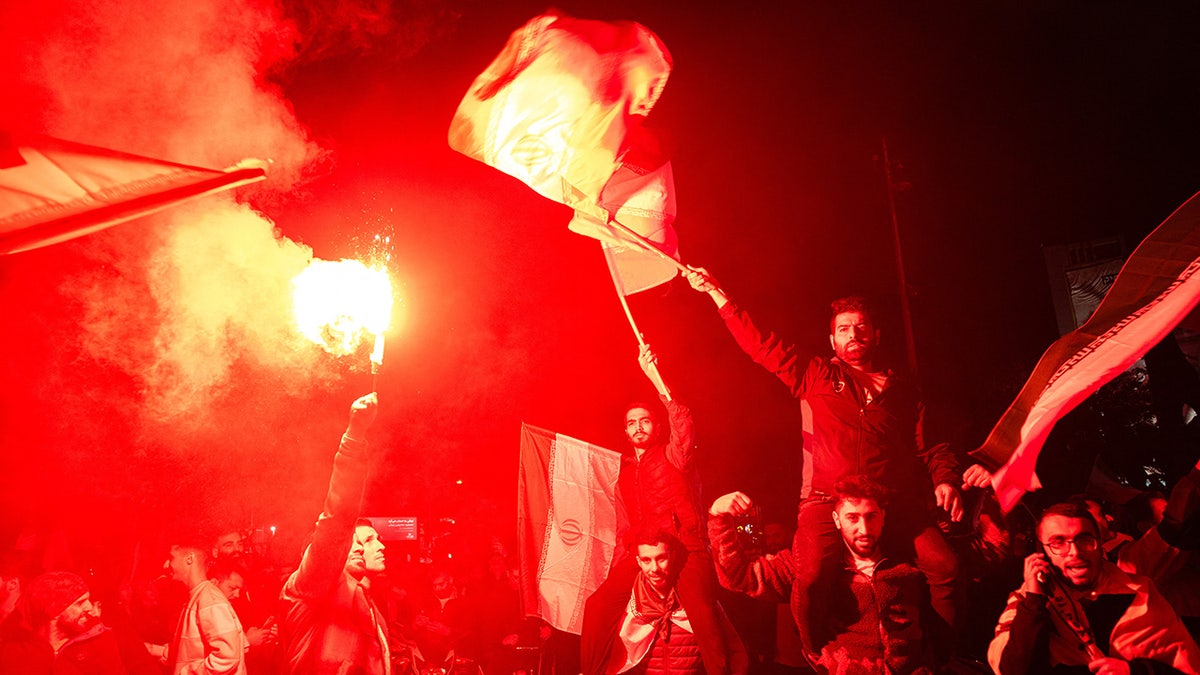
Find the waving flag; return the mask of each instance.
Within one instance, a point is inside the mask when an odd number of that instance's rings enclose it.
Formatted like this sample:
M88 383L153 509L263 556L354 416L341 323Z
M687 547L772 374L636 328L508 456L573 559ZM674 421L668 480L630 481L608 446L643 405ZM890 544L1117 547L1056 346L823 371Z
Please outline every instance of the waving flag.
M652 246L672 257L679 255L672 225L675 215L674 186L670 167L642 122L659 98L671 70L670 54L655 34L637 23L581 20L553 13L536 17L514 32L499 56L473 83L450 124L449 143L454 149L513 176L546 197L576 209L571 230L601 240L614 257L627 294L668 281L675 273L674 265L649 251ZM613 224L613 220L633 231L634 235Z
M184 200L264 179L266 175L261 166L238 166L223 171L184 165L46 137L16 144L0 136L0 254L24 251L72 239L157 211Z
M1200 301L1200 196L1195 194L1144 240L1127 260L1093 315L1081 327L1057 340L1047 349L1010 408L1003 415L983 445L970 454L993 466L1004 465L993 475L993 486L1004 510L1012 509L1024 493L1042 487L1035 473L1037 457L1054 423L1097 389L1130 367L1137 359L1166 336Z
M622 461L619 454L560 434L522 424L518 492L518 544L520 557L522 606L525 614L539 616L559 630L580 634L584 602L606 577L620 533L625 527L623 510L619 507L617 482Z

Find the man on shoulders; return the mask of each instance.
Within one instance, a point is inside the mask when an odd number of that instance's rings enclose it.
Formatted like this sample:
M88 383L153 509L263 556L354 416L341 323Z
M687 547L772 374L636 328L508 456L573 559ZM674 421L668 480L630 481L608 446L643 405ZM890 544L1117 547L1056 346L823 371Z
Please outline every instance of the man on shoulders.
M782 381L793 396L807 405L813 434L806 442L806 475L812 474L802 489L794 548L795 579L792 588L797 623L806 651L813 656L818 650L818 632L829 602L818 579L825 569L838 567L842 544L829 516L833 484L845 474L862 474L880 483L892 493L887 549L912 557L929 582L932 608L940 620L939 633L950 639L961 599L957 583L958 561L936 524L936 512L940 507L954 522L962 518L962 502L957 487L961 482L956 458L944 443L926 448L921 433L923 406L914 381L884 366L877 352L881 335L864 298L845 297L831 302L830 335L831 356L811 354L757 326L746 311L730 300L703 268L697 268L685 276L694 289L708 293L737 343L751 358Z
M640 531L635 538L635 557L639 572L624 588L625 604L618 608L604 606L590 601L585 609L583 635L585 672L601 675L618 675L622 673L677 673L681 675L703 675L708 671L701 651L707 651L701 643L709 639L707 635L695 633L689 619L688 606L675 590L680 571L678 563L684 553L679 541L665 530ZM731 673L744 674L748 669L748 660L734 629L718 606L718 623L724 639L708 648L723 651Z
M839 567L821 582L829 584L831 601L816 633L818 653L813 665L821 672L838 673L846 672L892 674L933 672L935 662L925 628L929 615L928 594L925 579L917 569L903 560L885 557L881 542L884 533L887 501L886 489L868 478L854 475L836 482L830 517L842 543ZM737 519L754 508L751 499L739 491L718 498L710 508L709 530L719 577L723 586L759 599L779 602L792 597L793 614L797 609L792 591L795 575L793 550L785 549L773 554L761 555L749 552L736 532Z

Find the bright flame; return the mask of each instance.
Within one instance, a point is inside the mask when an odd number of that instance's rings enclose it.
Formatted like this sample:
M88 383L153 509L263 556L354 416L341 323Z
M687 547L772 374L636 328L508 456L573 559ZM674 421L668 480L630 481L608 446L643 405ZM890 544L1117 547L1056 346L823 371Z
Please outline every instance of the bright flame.
M380 268L370 268L356 260L328 261L314 259L307 268L293 279L293 298L297 323L301 333L333 354L341 356L353 353L361 341L369 335L376 336L371 361L377 365L382 361L382 335L390 323L393 300L391 281L386 271Z

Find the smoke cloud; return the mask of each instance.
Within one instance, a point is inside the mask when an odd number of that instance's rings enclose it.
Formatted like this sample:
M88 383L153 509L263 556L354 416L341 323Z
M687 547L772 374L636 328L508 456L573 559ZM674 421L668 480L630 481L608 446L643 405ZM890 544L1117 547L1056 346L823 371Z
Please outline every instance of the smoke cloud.
M322 396L346 369L296 333L292 322L290 281L314 256L308 247L284 237L261 210L293 197L332 161L296 117L276 78L298 59L300 49L323 39L303 32L281 3L264 0L48 0L0 7L0 59L16 66L0 74L0 91L13 93L0 114L0 130L37 133L188 164L226 168L247 157L268 160L268 180L234 195L210 197L9 263L0 273L17 322L30 328L26 335L6 337L6 345L31 356L30 363L9 363L9 381L38 383L6 394L10 424L0 425L0 445L14 449L7 461L15 476L39 474L50 484L56 475L75 483L85 474L104 484L94 494L138 500L148 494L204 492L222 475L272 477L262 458L272 452L328 452L337 438L324 421L297 412L294 400ZM131 455L176 468L180 458L205 459L196 469L213 471L208 479L170 473L164 484L148 483L127 466ZM302 23L372 37L392 22L321 18L319 12L345 9L337 4L309 7ZM223 484L218 491L228 502L255 497L261 482L233 492ZM34 366L29 337L48 344L43 362ZM341 404L327 412L334 425L345 424ZM322 476L290 476L321 483ZM14 504L28 492L11 492ZM327 463L313 473L329 475Z

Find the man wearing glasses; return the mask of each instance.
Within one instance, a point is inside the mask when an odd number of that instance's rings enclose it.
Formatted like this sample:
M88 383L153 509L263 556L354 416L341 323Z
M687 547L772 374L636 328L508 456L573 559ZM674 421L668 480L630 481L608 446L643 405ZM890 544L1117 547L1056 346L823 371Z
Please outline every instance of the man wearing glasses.
M1126 573L1104 558L1097 523L1084 505L1068 501L1045 509L1035 531L1043 550L1025 558L1023 585L1010 595L988 651L988 662L998 675L1054 670L1111 674L1179 672L1200 674L1200 650L1170 606L1146 577Z

